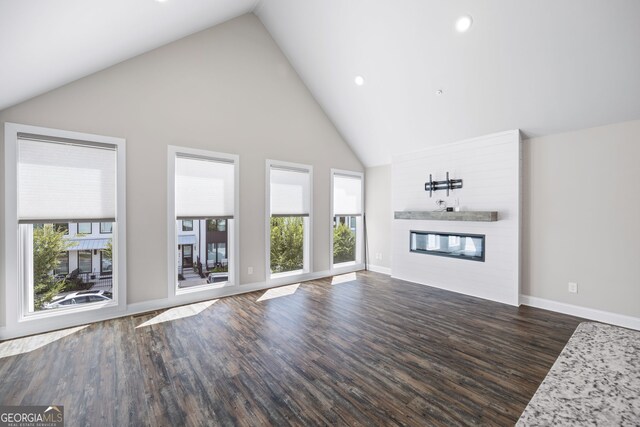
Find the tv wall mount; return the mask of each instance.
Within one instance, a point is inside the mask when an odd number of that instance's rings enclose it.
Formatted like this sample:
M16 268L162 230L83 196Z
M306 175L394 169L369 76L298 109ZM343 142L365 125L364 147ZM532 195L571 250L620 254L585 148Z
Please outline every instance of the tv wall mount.
M432 174L429 174L429 182L425 182L425 191L429 191L429 195L431 198L434 192L440 190L446 190L448 197L451 190L460 189L463 187L463 179L450 179L448 171L446 174L446 180L440 181L433 181Z

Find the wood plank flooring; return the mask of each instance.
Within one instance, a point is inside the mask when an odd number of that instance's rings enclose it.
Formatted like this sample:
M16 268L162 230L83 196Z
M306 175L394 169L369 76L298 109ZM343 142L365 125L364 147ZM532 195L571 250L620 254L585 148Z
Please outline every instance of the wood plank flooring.
M331 278L302 283L291 295L258 301L265 291L225 298L207 303L97 323L76 330L30 352L0 358L0 404L63 404L68 426L285 425L513 425L536 390L581 319L527 307L517 308L393 279L376 273L361 272L340 278L344 281L332 285Z

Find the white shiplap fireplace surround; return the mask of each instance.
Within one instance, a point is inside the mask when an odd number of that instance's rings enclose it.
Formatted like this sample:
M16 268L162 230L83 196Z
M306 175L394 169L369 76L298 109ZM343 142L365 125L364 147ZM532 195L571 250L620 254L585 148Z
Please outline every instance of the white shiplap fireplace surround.
M436 200L445 200L448 206L454 206L458 200L461 211L498 211L498 220L494 222L409 219L394 219L392 230L392 277L517 306L519 302L520 274L520 239L521 143L519 130L513 130L434 147L417 152L394 156L392 163L392 211L432 211L437 209ZM409 252L409 238L411 230L418 231L441 232L485 235L485 262L479 262ZM430 198L423 186L431 174L434 180L444 180L448 171L452 179L463 179L463 188L451 191L447 198L446 191L439 190Z

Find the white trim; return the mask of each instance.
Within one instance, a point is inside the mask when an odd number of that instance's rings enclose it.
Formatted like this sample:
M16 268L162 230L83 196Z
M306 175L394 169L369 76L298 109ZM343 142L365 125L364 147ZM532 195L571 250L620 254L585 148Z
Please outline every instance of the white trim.
M566 314L615 325L633 329L640 330L640 318L579 306L560 302L531 296L525 295L520 295L520 304L561 313Z
M6 330L49 330L60 325L75 325L99 320L106 316L117 316L126 311L126 140L121 138L26 125L6 122L5 127L5 243L4 249L5 263L5 271L4 284L6 300L6 316L5 320ZM117 154L116 220L112 234L114 257L117 262L113 262L113 292L115 296L114 304L60 310L29 314L25 306L25 267L21 261L24 255L19 252L20 234L17 216L17 195L18 133L28 133L75 140L109 144L116 146Z
M306 278L313 270L313 217L314 213L313 198L313 189L314 185L313 174L313 166L310 165L266 159L265 166L265 227L264 231L265 241L265 282L271 285L280 283L284 279L291 280L291 284L303 280L311 280ZM270 230L271 206L270 194L271 180L270 173L272 167L282 167L308 171L310 180L309 191L309 213L308 217L304 217L305 225L304 229L303 260L303 273L290 276L282 277L276 276L272 278L270 267Z
M237 287L239 283L239 241L240 199L239 195L240 181L240 159L238 155L170 145L167 148L167 265L168 269L167 274L168 298L169 302L191 301L183 295L196 294L198 298L202 298L220 289ZM175 169L176 157L180 154L195 156L203 159L228 160L234 164L234 214L233 221L227 221L227 228L230 238L227 244L227 250L233 254L229 261L229 282L198 286L178 291L177 285L177 266L176 249L178 245L178 231L176 227L175 188Z
M344 274L362 270L364 266L358 265L338 272L332 272L328 270L312 273L304 274L302 280L298 278L283 278L276 283L256 282L237 286L214 289L210 289L205 292L178 295L174 298L165 298L141 302L128 305L125 312L113 313L97 312L101 315L95 319L82 322L50 322L46 325L39 325L39 327L31 327L34 325L19 325L15 328L0 327L0 340L6 340L70 327L132 315L184 305L207 300L253 292L300 282L330 277L337 274Z
M334 264L333 242L334 228L334 178L336 174L347 176L351 176L359 178L361 182L361 197L362 215L356 220L359 225L356 230L356 258L353 264L358 264L363 263L363 260L366 255L364 245L364 222L363 220L365 213L364 209L365 205L365 178L363 172L351 171L331 168L330 172L330 176L329 223L329 252L330 270L340 270L341 264Z
M368 265L367 267L369 271L370 271L387 275L391 276L391 269L392 268L373 265Z

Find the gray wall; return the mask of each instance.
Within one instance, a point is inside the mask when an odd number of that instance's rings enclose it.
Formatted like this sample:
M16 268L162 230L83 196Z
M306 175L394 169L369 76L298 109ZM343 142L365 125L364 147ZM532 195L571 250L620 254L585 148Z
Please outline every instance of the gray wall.
M365 197L365 206L367 226L367 246L368 260L369 264L375 267L390 268L391 264L392 243L391 236L392 215L391 208L391 165L388 165L366 168ZM381 258L375 258L378 254Z
M362 165L332 125L260 22L253 14L248 14L142 55L1 112L0 123L12 122L121 137L127 139L127 202L128 304L166 297L166 167L167 145L178 145L239 154L241 159L240 192L241 196L240 249L241 284L265 281L264 206L266 158L310 164L314 165L314 271L329 270L329 204L330 168L364 171ZM254 267L254 274L247 275L248 266ZM0 298L4 301L4 286L2 282Z
M640 120L526 140L524 144L523 233L523 275L522 294L640 318ZM569 281L578 283L578 294L568 294L567 285Z

